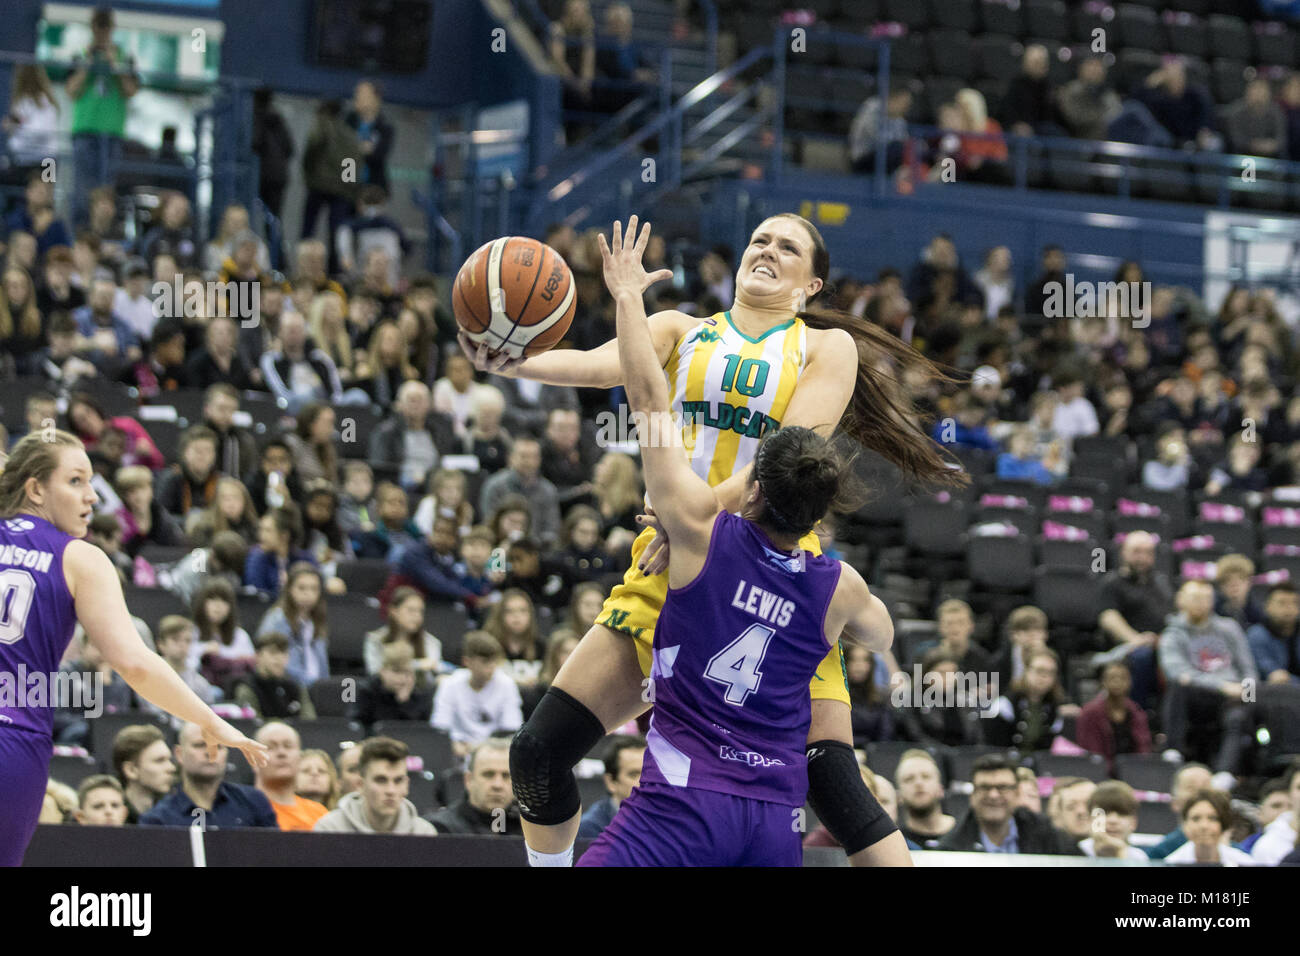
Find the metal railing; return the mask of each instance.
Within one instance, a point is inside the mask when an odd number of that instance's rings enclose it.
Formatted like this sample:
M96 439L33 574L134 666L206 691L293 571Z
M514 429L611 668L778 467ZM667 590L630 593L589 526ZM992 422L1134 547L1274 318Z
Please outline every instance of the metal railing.
M192 78L150 72L142 75L142 86L156 85L163 89L206 94L209 100L193 112L194 149L176 154L180 162L124 154L116 169L122 179L147 184L151 181L184 191L194 202L194 222L200 235L209 235L213 212L232 202L240 202L251 210L258 199L259 160L251 150L252 92L259 81L228 77L212 81L197 81ZM42 61L33 55L0 51L0 75L21 65L38 64L55 76L72 72L72 63ZM54 161L57 169L76 171L75 146L70 132L60 132ZM65 206L70 197L66 186L67 178L61 175L55 180ZM0 146L8 156L7 139ZM2 191L12 193L13 186Z

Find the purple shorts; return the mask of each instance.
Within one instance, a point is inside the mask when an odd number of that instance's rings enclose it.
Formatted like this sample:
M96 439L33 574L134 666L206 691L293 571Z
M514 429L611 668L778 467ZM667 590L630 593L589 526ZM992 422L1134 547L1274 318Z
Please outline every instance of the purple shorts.
M802 850L796 808L720 792L650 783L638 786L620 806L614 818L575 865L587 867L670 866L802 866Z
M35 831L43 804L52 753L52 741L43 735L21 730L0 727L0 867L15 867L21 864L28 845Z

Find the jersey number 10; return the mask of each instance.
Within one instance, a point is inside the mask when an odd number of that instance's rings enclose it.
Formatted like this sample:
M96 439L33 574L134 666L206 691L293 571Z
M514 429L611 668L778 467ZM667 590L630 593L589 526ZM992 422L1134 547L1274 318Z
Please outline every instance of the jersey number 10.
M721 385L721 392L730 392L734 389L741 394L750 397L757 397L763 394L766 386L770 367L768 362L760 359L747 358L742 361L740 356L735 353L726 356Z
M0 572L0 644L12 644L24 637L26 621L32 605L35 592L35 582L30 573L24 570L11 568Z
M703 676L727 687L724 699L728 704L743 706L749 695L757 691L761 682L762 674L759 669L775 629L755 622L734 640L711 658Z

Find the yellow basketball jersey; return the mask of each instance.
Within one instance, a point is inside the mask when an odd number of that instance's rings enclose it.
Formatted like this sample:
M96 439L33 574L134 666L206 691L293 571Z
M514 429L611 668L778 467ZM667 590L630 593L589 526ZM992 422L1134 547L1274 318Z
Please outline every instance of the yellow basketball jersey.
M679 339L665 366L673 412L681 418L683 439L693 470L713 487L751 464L762 435L771 428L779 428L807 357L806 324L797 316L754 339L737 330L727 311L702 320Z

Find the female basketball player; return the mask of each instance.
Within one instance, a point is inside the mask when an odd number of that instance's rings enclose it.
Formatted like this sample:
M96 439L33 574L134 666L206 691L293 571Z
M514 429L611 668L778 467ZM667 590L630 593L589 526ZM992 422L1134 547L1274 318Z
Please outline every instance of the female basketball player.
M684 421L684 437L695 473L713 485L725 509L735 511L743 504L747 470L762 434L770 427L800 425L829 436L836 428L890 460L917 481L952 482L954 475L932 442L911 423L914 411L890 379L879 376L874 367L883 355L902 373L912 368L942 378L930 362L883 330L847 314L805 310L806 302L822 291L829 271L829 255L818 230L803 218L785 213L761 222L743 253L736 277L736 298L729 312L702 319L669 309L649 318L651 338L668 378L673 409ZM650 642L667 587L666 575L640 573L653 532L646 530L633 546L634 564L516 741L514 778L533 862L562 864L576 837L580 803L571 769L603 735L648 708L642 683L650 668ZM870 825L880 809L861 781L851 747L850 709L838 646L828 656L811 683L810 802L855 863L911 863L901 836L884 838ZM520 361L490 355L462 338L462 345L480 368L561 385L610 388L623 383L616 339L590 352L554 351ZM814 534L802 546L820 554Z
M582 860L580 865L799 865L803 854L796 820L809 789L805 745L811 714L806 684L842 633L876 651L888 650L894 635L888 612L854 568L821 555L807 559L798 544L838 498L846 470L827 440L810 429L795 426L768 433L754 459L741 515L724 512L713 489L693 471L677 440L656 441L654 428L641 434L644 473L651 500L663 502L659 517L672 543L667 594L654 632L651 683L655 703L641 782ZM625 247L616 223L610 249L600 237L607 281L617 303L617 336L628 401L634 412L668 418L669 394L649 333L641 296L649 282L641 261L650 226L638 238L630 230ZM667 422L659 434L681 439Z
M168 712L201 727L213 760L221 746L239 748L254 767L267 764L266 746L249 740L210 710L161 658L146 648L132 625L116 570L104 551L84 541L98 496L91 486L92 468L81 441L67 432L32 432L17 444L0 474L0 677L9 679L14 695L0 695L0 866L18 866L35 829L45 791L52 746L53 699L28 699L36 674L51 684L78 621L106 660L140 696Z

